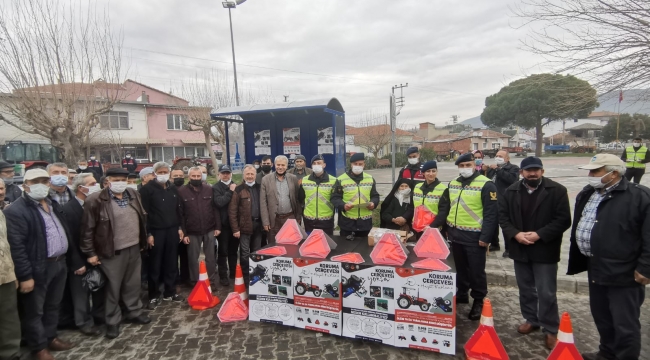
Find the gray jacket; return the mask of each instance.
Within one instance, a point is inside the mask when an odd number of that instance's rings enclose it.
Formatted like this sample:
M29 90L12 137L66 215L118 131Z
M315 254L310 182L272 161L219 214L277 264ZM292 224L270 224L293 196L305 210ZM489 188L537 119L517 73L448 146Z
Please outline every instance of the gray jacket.
M270 174L263 177L261 185L260 198L260 211L263 226L270 226L273 228L278 208L278 204L275 171ZM290 203L295 217L300 225L302 208L298 202L298 192L299 188L298 181L295 175L286 173L285 176L289 186Z
M1 210L0 213L0 286L9 283L14 282L16 279L12 257L7 237L7 231L5 217Z

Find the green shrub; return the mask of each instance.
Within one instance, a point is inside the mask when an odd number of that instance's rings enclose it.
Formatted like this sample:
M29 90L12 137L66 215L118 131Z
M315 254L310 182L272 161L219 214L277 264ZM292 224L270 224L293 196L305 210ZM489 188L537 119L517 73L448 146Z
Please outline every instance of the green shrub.
M402 153L395 153L395 167L398 168L404 167L408 162L406 154ZM387 159L392 162L392 154L388 154L384 156L383 155L382 159Z
M430 148L421 148L420 151L420 161L423 163L427 161L436 160L437 153L432 149Z

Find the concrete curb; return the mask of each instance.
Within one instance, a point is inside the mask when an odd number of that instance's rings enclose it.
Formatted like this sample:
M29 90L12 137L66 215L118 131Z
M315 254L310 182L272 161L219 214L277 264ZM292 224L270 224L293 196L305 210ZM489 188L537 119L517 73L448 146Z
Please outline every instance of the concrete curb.
M573 276L559 275L557 279L557 290L561 292L576 293L585 295L589 294L588 282L586 278L581 278ZM491 269L486 269L487 279L488 284L492 285L509 286L517 287L517 283L514 271Z

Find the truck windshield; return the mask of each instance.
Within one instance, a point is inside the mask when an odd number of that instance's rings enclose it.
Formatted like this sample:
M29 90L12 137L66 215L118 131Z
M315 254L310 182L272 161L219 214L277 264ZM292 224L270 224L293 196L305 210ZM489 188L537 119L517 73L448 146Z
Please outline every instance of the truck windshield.
M51 163L58 161L58 151L52 145L46 144L9 144L4 147L4 156L6 161L12 163L19 163L25 161L33 161L37 160L44 161Z

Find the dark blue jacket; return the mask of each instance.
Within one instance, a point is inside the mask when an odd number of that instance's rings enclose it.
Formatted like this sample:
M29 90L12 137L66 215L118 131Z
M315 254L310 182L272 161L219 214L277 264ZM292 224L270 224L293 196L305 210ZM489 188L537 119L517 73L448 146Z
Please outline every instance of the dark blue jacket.
M15 268L15 272L18 282L24 282L32 279L36 282L45 281L45 262L48 256L47 251L47 241L45 231L45 224L35 202L28 198L25 192L21 197L5 208L4 213L7 225L7 235ZM58 218L64 228L68 241L68 247L72 248L71 238L64 214L60 205L53 200L51 209Z

